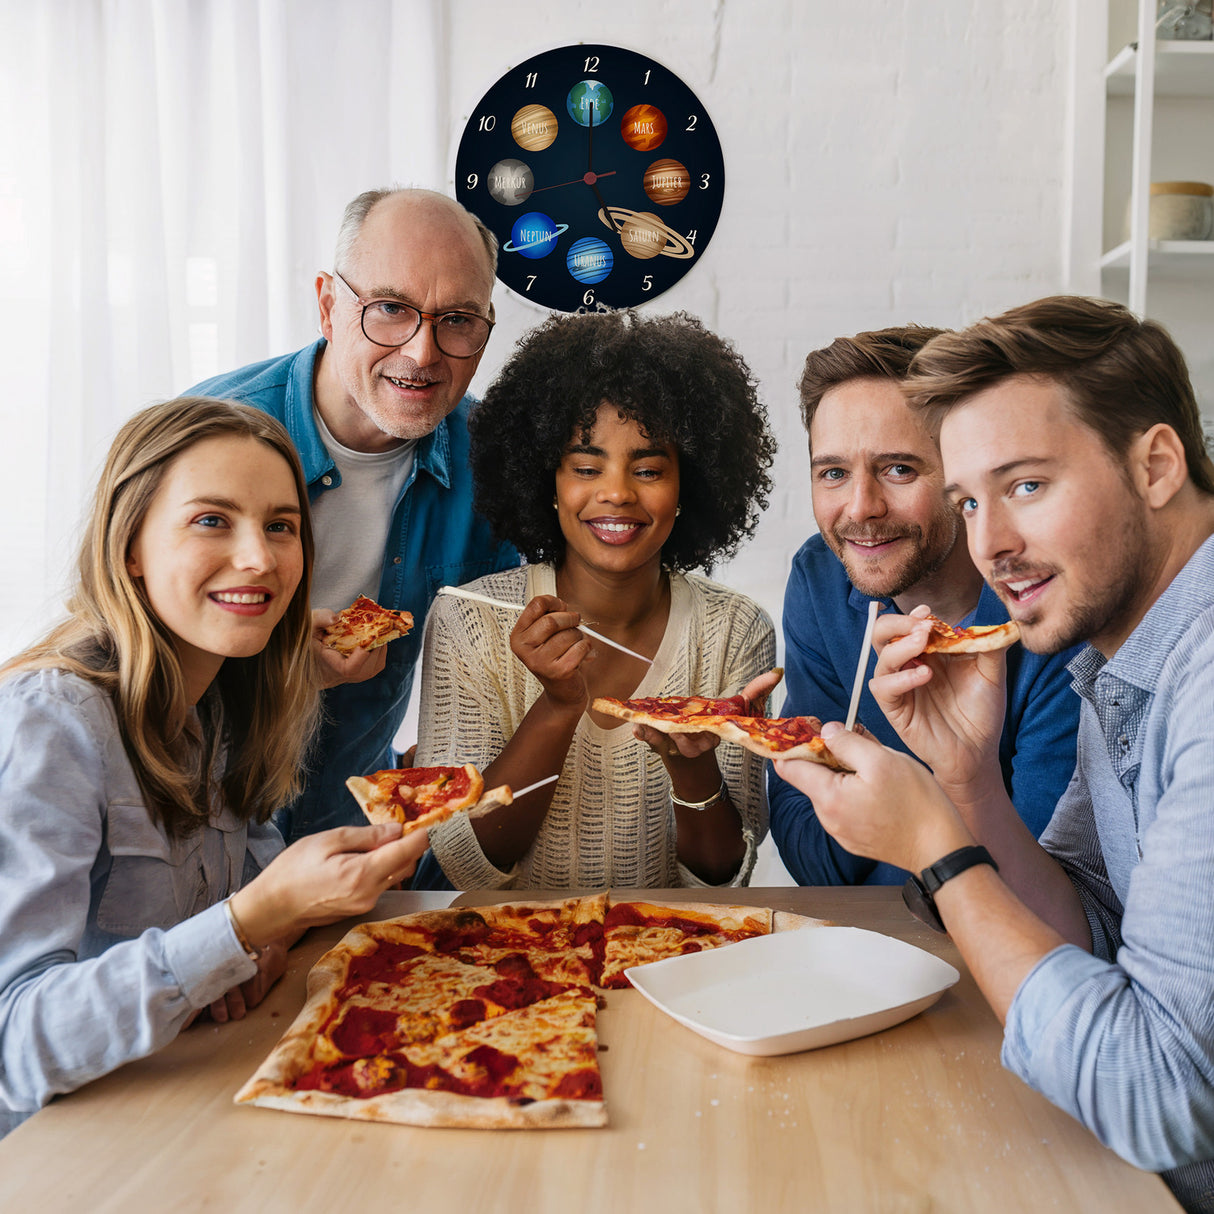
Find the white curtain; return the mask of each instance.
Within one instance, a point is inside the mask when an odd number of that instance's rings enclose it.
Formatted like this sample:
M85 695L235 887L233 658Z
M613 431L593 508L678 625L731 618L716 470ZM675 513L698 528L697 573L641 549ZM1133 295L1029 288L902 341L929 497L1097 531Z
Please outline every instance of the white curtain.
M363 190L396 182L446 189L451 135L443 0L0 0L0 521L0 659L39 635L56 613L74 556L85 503L112 435L122 420L147 403L177 394L205 376L296 348L317 331L312 279L330 264L334 234L345 202Z

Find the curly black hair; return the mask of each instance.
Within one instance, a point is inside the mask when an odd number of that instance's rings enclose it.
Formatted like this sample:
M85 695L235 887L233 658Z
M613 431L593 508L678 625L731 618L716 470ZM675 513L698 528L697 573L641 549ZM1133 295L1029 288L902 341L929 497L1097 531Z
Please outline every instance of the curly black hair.
M749 368L733 347L686 313L654 317L627 311L555 316L524 336L470 418L476 505L499 537L513 544L530 561L562 562L566 544L552 505L555 475L571 438L589 436L601 404L610 403L654 441L672 443L679 456L681 512L662 551L662 562L673 569L711 568L714 561L731 556L755 528L768 499L775 444Z

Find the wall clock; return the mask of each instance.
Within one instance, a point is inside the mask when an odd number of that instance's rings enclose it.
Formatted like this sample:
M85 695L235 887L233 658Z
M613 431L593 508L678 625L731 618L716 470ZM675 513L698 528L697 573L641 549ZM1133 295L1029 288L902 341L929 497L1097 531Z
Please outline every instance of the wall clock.
M502 76L481 99L465 126L456 158L456 198L488 225L500 241L498 278L524 299L548 308L567 311L598 306L627 307L651 300L675 284L699 262L716 228L724 195L724 165L719 139L703 104L679 77L647 56L613 46L581 44L554 49L529 58Z

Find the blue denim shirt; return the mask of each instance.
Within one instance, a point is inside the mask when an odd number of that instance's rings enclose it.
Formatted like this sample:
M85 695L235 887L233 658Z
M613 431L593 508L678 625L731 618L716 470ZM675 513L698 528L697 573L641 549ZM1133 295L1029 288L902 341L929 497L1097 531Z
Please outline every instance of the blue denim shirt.
M1041 842L1063 865L1081 897L1093 935L1093 954L1067 944L1045 956L1021 983L1008 1012L1003 1053L1004 1065L1087 1126L1115 1152L1144 1169L1177 1169L1164 1177L1189 1209L1214 1211L1214 538L1197 551L1110 661L1088 647L1070 664L1082 703L1077 771Z
M229 808L218 809L210 823L185 839L171 839L149 814L121 740L111 698L93 684L60 670L43 670L10 677L0 685L0 1136L58 1093L64 1093L171 1042L189 1016L256 972L237 939L220 902L259 872L282 848L282 840L272 825L244 824Z
M411 612L416 623L410 634L387 645L385 670L369 681L341 686L324 692L325 720L313 750L304 794L275 818L287 841L334 826L366 824L344 783L348 777L396 766L391 744L408 703L428 609L440 586L461 584L520 562L512 546L495 541L485 520L473 510L467 417L473 401L467 396L453 412L417 444L413 468L395 507L388 536L378 600L382 605ZM317 360L326 343L322 339L296 353L248 366L198 384L192 393L239 400L267 412L284 423L301 458L311 500L340 488L341 476L315 426L313 388ZM324 544L324 534L316 536L318 548Z
M781 715L814 715L824 720L845 720L871 599L852 587L844 566L816 534L796 554L786 589L783 620L787 693ZM1079 701L1072 689L1066 663L1076 650L1045 658L1016 645L1007 651L1007 705L999 752L1004 782L1018 813L1036 837L1043 831L1074 770ZM858 857L842 848L823 830L808 798L769 769L768 780L771 831L788 871L802 885L865 884L902 884L907 874L894 866ZM878 656L871 651L857 718L887 747L906 753L908 749L890 725L867 687ZM984 584L975 609L960 622L965 625L1006 623L1008 615L995 593ZM883 599L884 610L898 610L891 600Z

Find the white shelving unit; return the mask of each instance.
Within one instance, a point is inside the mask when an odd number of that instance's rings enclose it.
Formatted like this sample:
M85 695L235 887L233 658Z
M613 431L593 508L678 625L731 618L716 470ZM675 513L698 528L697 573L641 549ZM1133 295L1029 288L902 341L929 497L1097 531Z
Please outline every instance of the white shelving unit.
M1185 352L1204 413L1214 419L1214 241L1162 241L1148 239L1151 180L1214 180L1214 42L1157 40L1155 0L1074 0L1071 109L1072 169L1068 255L1070 289L1120 300L1137 313L1164 322Z

